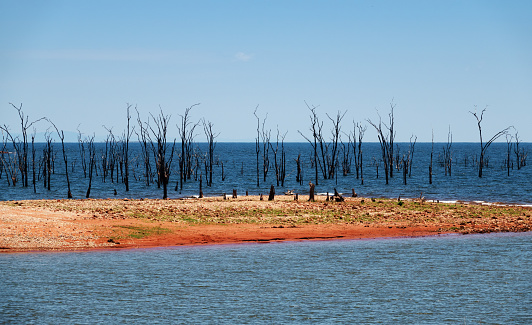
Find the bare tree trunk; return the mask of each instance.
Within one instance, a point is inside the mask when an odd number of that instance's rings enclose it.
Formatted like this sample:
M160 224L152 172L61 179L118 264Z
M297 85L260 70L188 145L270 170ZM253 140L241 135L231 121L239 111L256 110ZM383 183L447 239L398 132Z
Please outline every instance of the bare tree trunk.
M256 113L256 112L258 108L258 104L255 109L254 114L257 119L257 137L255 142L256 146L255 151L256 149L256 167L257 187L259 187L260 183L260 171L259 166L260 146L260 119Z
M88 188L86 192L86 198L89 198L90 196L91 189L92 185L93 173L94 169L96 166L96 151L94 143L94 135L86 140L87 142L88 147L89 151L89 160L88 171L89 181Z
M200 174L199 185L199 198L203 198L202 183L202 178Z
M315 193L314 195L315 189L315 184L314 184L311 182L309 182L309 201L314 202L315 200Z
M87 170L86 157L85 146L84 142L82 138L82 134L80 130L78 128L78 148L80 155L80 159L82 168L84 175L85 179L87 176Z
M302 177L301 160L300 161L301 154L298 154L298 158L296 160L295 158L297 169L296 180L297 184L298 182L301 186L303 181Z
M71 192L69 176L68 169L68 160L64 144L64 134L63 130L59 131L57 127L56 127L54 123L47 119L54 127L55 128L59 138L60 138L62 146L63 158L65 166L65 172L67 184L68 191L67 196L68 198L72 198L72 194Z
M507 132L510 127L508 127L503 130L496 133L489 141L484 144L483 142L482 131L481 123L483 119L483 115L487 108L484 108L481 113L479 118L476 112L474 113L470 111L471 114L476 118L479 131L481 152L480 150L478 178L479 177L480 179L483 175L483 168L485 165L485 154L490 145L497 139L503 135L507 134Z
M188 179L190 179L192 169L191 164L192 151L193 145L194 131L198 123L194 124L190 121L190 113L191 109L199 104L199 103L191 106L186 109L184 115L181 115L181 125L177 127L180 135L181 141L181 154L179 158L180 176L180 186L182 190L183 184Z
M390 145L388 141L389 135L385 135L382 127L382 123L379 119L379 125L375 124L369 120L367 121L374 127L378 134L379 143L380 143L382 159L385 171L385 175L386 185L389 185L390 166L393 166L393 161L391 161L393 157L390 153L391 152ZM377 179L378 177L378 163L377 166Z
M341 128L341 122L346 113L337 112L337 115L335 119L332 119L327 113L327 116L331 121L333 125L331 143L332 146L331 151L331 156L328 169L328 179L332 179L335 177L337 161L338 149L338 144L340 140Z
M434 135L432 131L431 153L430 156L429 174L429 184L432 184L433 166L433 160L434 142Z
M35 141L35 131L31 138L32 142L32 146L31 150L32 154L32 181L33 185L34 193L36 193L36 179L35 160L35 152L36 154L35 147L34 143Z
M203 119L203 125L205 134L207 139L208 149L207 158L205 163L206 165L206 174L207 186L212 186L213 174L214 152L216 145L215 139L218 135L213 133L213 125L211 122L207 122Z
M513 144L512 141L512 136L508 134L506 134L507 150L506 164L507 172L507 176L510 176L511 158L511 153Z
M323 123L320 123L319 119L316 112L316 106L311 107L305 102L307 106L311 113L310 115L311 125L310 130L312 133L312 140L306 137L302 132L298 130L301 136L307 140L311 144L313 151L313 166L315 170L315 184L318 185L318 159L319 161L318 154L317 143L319 139L323 139L321 132Z
M152 145L155 154L158 177L163 188L163 199L168 199L168 185L170 176L171 166L175 149L175 139L174 139L169 156L167 152L168 148L167 143L167 129L170 118L168 115L164 115L161 108L160 114L156 117L152 116L155 123L155 129L150 126L150 129L157 143L156 145Z
M145 182L146 186L149 186L152 180L152 174L150 160L150 154L148 148L148 141L150 144L150 146L153 146L148 130L149 120L145 123L141 122L140 115L137 109L135 108L137 112L137 120L139 127L139 133L137 133L137 137L141 146L142 153L144 166L144 172Z
M124 151L123 156L124 172L124 179L125 189L127 193L129 190L129 143L133 130L130 130L130 119L131 121L130 109L132 105L128 104L127 105L127 125L126 132L124 138Z
M273 185L271 185L269 194L268 201L270 201L274 200L275 194L275 189Z
M413 163L413 159L415 147L415 145L417 141L417 136L415 136L415 138L413 142L412 143L412 139L414 136L413 134L410 139L410 147L408 161L408 176L411 177L412 167Z
M4 131L13 144L14 149L18 160L18 168L20 172L22 185L24 187L29 187L28 174L29 165L28 152L29 151L28 144L28 139L27 130L35 123L46 118L41 118L34 121L30 123L27 117L22 110L22 102L19 107L18 107L11 103L9 103L12 107L16 109L18 113L20 119L21 127L22 143L19 139L17 142L17 137L14 138L9 131L7 125L0 126L0 130Z

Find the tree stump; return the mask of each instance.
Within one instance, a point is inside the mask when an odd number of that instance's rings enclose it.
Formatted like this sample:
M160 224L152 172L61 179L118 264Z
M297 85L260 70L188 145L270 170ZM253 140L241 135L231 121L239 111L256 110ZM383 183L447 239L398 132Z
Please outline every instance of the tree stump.
M237 191L238 190L234 189L233 190L232 198L235 199L237 198Z
M309 193L309 201L310 201L314 202L315 200L314 194L315 188L315 184L314 184L311 182L309 182L309 188L310 186Z
M268 201L270 201L274 200L275 193L275 189L273 185L272 184L270 190L269 194Z

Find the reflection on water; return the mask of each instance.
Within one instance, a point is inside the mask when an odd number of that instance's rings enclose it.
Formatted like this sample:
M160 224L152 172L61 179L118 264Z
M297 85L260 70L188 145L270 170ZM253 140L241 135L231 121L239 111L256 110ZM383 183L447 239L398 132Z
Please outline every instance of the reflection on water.
M467 324L474 323L523 324L531 322L530 304L532 300L532 233L520 233L395 239L229 245L138 250L62 253L0 254L0 316L4 322L29 323L244 323L420 323L427 324L454 323Z

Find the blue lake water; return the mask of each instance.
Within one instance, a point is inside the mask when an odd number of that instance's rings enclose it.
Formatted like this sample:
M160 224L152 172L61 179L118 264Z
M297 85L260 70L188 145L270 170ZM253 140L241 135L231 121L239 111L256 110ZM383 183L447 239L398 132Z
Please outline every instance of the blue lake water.
M509 177L505 166L507 143L494 143L487 151L488 166L484 168L484 177L479 178L477 163L480 149L478 143L455 143L452 147L452 176L446 176L442 162L443 143L434 143L433 184L429 184L428 170L430 163L431 143L419 143L415 145L411 174L404 185L402 170L395 170L389 185L385 185L384 171L380 157L380 145L376 143L363 143L363 170L364 182L356 177L354 163L351 163L351 172L344 177L340 171L334 179L325 180L320 176L315 190L319 193L333 192L335 187L339 192L350 194L352 189L364 197L418 197L422 194L426 199L480 201L532 204L532 168L526 166L518 171L513 152L510 158L512 166ZM235 188L241 196L247 191L251 194L267 194L271 185L275 185L277 194L290 190L306 195L309 189L308 182L315 181L314 169L311 165L312 149L308 143L286 143L286 186L276 186L274 160L271 148L269 152L270 168L265 182L261 171L259 187L256 183L256 156L254 143L218 143L215 150L215 161L213 183L209 188L203 181L203 191L206 196L220 196L224 193L230 194ZM162 198L162 189L155 184L145 185L141 149L139 143L132 143L130 149L130 191L126 192L121 177L112 180L108 176L104 183L100 158L98 158L98 175L93 178L91 198ZM67 197L66 179L60 144L53 144L56 157L50 192L44 188L42 178L38 179L35 193L32 185L31 166L29 187L21 187L20 182L15 186L9 186L5 174L0 179L0 200L41 199L61 199ZM89 182L81 170L81 157L77 144L65 144L68 153L71 187L74 198L84 199ZM199 194L199 181L192 178L175 190L176 183L179 177L177 157L174 157L171 172L168 197L175 198ZM205 177L203 161L206 150L205 144L199 143L195 148L199 158L198 175ZM303 185L296 182L296 157L301 153ZM394 150L400 157L408 153L410 144L400 142ZM43 144L37 144L36 165L38 170ZM103 154L105 145L100 143L96 145L99 157ZM529 152L532 144L522 143L520 147ZM222 164L225 177L222 181ZM260 169L263 162L261 152Z
M532 233L501 234L365 240L351 240L183 247L159 249L83 252L6 254L0 255L0 322L25 324L100 323L247 324L260 323L269 324L308 323L331 324L381 323L420 324L532 324Z

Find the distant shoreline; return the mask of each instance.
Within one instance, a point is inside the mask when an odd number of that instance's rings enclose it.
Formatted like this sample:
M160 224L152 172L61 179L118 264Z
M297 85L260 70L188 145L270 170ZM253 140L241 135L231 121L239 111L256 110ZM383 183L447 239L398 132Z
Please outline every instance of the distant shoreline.
M507 204L472 204L464 202L431 202L419 199L381 199L344 197L344 202L326 201L326 197L318 196L315 202L307 202L308 197L300 194L298 202L290 195L277 195L274 201L260 200L258 196L241 196L235 199L216 197L197 199L107 199L0 201L0 252L76 251L81 250L121 249L194 245L249 243L263 243L287 241L411 237L456 233L461 234L499 232L515 232L532 231L532 207Z

